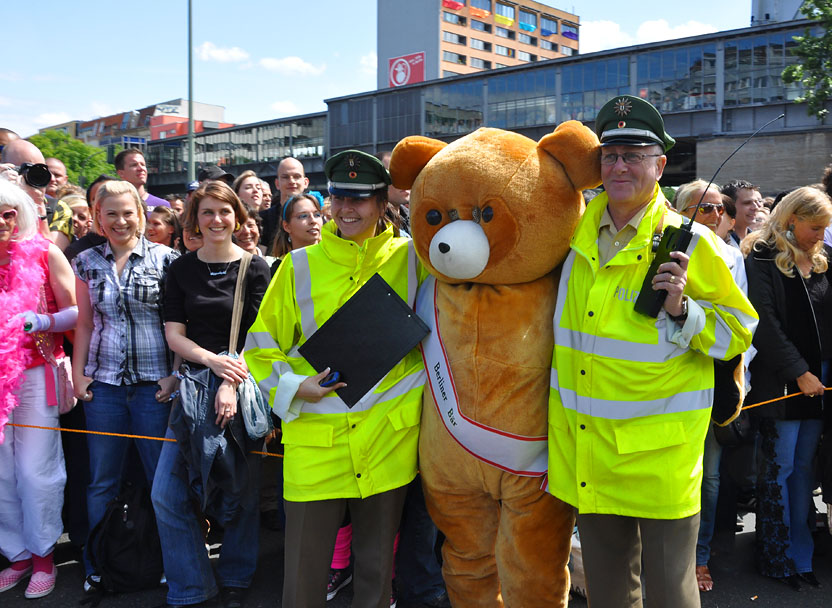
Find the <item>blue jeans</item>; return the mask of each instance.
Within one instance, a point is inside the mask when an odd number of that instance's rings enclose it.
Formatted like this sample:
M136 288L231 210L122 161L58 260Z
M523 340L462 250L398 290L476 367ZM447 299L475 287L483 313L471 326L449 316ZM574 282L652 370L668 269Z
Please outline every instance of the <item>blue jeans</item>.
M151 494L159 532L168 587L167 602L172 605L187 605L206 601L218 593L218 582L220 587L248 588L255 573L259 544L259 516L256 500L251 510L241 510L240 515L225 528L221 551L217 566L217 578L214 577L201 528L196 516L192 496L186 482L187 474L185 462L176 443L165 443L158 464ZM167 437L174 437L173 432L168 430Z
M150 383L117 386L95 381L90 386L93 396L92 400L84 403L87 430L160 437L164 436L170 411L170 403L158 403L154 397L159 387ZM130 439L97 435L87 435L89 457L90 481L87 491L87 503L89 530L91 531L104 515L108 504L119 492L122 479L122 473ZM163 442L152 440L135 440L148 483L152 483ZM85 551L84 561L87 576L95 572Z
M711 424L706 435L703 458L703 476L701 492L701 504L700 523L696 551L696 566L708 565L711 549L710 545L714 532L715 518L720 482L720 464L722 453L722 447L717 441Z
M422 486L421 478L418 474L408 487L400 529L400 536L396 560L396 582L400 597L404 600L428 602L442 596L446 591L436 551L436 545L438 533L437 529L427 512Z
M823 420L812 419L808 420L764 420L760 427L764 453L768 461L762 468L758 486L758 562L762 574L777 577L812 571L813 541L808 519L815 482L812 463L819 441L823 426Z

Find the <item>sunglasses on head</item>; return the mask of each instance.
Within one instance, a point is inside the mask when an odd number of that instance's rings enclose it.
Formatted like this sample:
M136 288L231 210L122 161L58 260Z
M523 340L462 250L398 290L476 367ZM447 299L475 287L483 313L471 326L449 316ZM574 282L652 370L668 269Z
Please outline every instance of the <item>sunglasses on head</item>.
M7 223L16 219L17 215L17 209L9 209L1 213L0 217L2 217L3 221Z

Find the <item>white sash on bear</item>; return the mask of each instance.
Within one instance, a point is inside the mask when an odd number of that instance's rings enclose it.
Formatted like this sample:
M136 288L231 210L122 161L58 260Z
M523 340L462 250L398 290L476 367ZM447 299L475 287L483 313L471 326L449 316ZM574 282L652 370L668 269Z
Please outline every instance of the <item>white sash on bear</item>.
M531 437L513 434L481 424L468 418L461 412L453 379L439 331L437 320L435 278L431 276L421 285L416 302L416 312L431 330L420 345L429 380L429 384L438 413L446 429L462 448L484 462L513 474L524 476L543 476L547 469L547 435Z

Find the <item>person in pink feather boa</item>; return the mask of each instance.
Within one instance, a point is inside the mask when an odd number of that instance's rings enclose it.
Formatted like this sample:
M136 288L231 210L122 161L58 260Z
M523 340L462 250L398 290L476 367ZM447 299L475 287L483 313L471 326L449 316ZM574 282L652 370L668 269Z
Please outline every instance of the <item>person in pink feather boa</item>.
M43 597L54 589L56 574L52 553L62 531L61 513L66 476L60 438L56 431L20 427L9 424L55 427L59 424L56 395L57 375L53 362L63 357L61 333L75 327L76 314L73 272L61 251L38 233L38 212L31 197L16 184L0 176L0 362L0 522L0 551L12 564L0 573L0 592L8 590L29 576L25 598Z

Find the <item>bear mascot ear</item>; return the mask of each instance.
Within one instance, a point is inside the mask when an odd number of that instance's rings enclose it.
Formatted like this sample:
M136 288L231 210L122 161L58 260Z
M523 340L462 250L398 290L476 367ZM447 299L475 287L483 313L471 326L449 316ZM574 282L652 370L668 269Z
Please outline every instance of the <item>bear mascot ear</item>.
M551 155L562 164L568 177L577 191L598 187L601 182L600 159L600 143L595 133L579 121L571 120L562 123L556 127L554 132L546 135L539 141L538 147Z
M420 136L408 136L400 141L395 147L391 156L389 168L394 187L404 190L409 190L422 170L433 157L448 144L439 140Z

